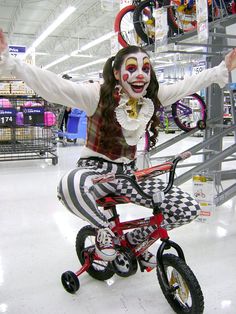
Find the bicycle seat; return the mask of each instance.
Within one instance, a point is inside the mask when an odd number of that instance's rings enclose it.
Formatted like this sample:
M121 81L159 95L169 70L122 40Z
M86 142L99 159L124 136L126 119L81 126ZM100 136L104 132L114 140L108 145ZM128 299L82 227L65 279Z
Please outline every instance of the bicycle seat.
M129 203L130 201L130 199L129 198L125 196L108 195L104 197L97 200L96 202L97 204L105 209L107 209L113 206L120 204Z

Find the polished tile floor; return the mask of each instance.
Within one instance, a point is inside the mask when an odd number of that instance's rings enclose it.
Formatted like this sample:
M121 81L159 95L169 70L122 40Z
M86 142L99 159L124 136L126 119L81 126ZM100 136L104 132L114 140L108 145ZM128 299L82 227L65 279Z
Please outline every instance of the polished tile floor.
M55 166L45 160L6 162L0 162L0 294L0 313L19 314L66 314L89 313L140 314L155 313L164 314L173 313L170 307L163 296L157 280L155 271L148 273L137 272L133 277L123 278L115 276L107 282L100 282L93 279L85 273L80 278L81 289L74 295L68 294L63 288L60 281L61 274L67 270L77 271L79 266L74 247L75 238L78 231L86 223L69 213L57 199L56 194L57 183L64 172L74 167L80 153L80 145L69 144L66 148L58 144L59 163ZM236 313L236 196L215 210L213 219L206 223L195 222L170 232L171 239L180 244L184 250L187 262L199 280L205 299L205 313L209 314ZM150 214L149 210L131 205L127 205L120 212L123 219ZM186 139L182 150L200 141L199 138ZM192 186L190 181L182 186L191 193ZM160 134L160 142L164 141L169 135ZM226 138L225 145L232 143L233 138ZM180 149L170 148L174 152Z

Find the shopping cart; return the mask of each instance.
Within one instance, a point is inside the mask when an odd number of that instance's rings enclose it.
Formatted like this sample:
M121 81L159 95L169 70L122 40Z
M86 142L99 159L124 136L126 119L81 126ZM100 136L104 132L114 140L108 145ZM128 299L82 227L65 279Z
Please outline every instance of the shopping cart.
M68 142L71 142L76 143L78 139L83 141L82 142L84 143L86 136L87 120L86 113L76 108L74 108L69 115L68 118L66 129L66 131L59 130L57 134L60 142L64 145L67 145Z

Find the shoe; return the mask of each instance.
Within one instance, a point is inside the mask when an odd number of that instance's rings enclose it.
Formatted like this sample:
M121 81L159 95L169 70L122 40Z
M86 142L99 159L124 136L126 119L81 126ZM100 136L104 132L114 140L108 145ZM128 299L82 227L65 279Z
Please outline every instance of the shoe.
M113 232L108 228L103 228L98 230L96 238L96 243L95 248L96 246L96 252L98 256L102 259L106 261L113 261L116 257L116 252L113 239L115 236Z
M139 259L141 264L141 265L147 268L152 268L152 269L156 267L157 266L156 257L150 252L146 250L142 255L141 254Z

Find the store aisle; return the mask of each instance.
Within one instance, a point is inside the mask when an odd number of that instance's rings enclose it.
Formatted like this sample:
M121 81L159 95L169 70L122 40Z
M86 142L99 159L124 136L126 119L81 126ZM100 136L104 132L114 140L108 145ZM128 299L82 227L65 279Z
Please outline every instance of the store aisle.
M63 288L60 282L60 275L67 270L76 271L79 267L74 246L75 238L78 231L86 223L69 213L57 199L56 194L57 184L63 173L75 166L81 147L72 144L65 147L59 147L59 164L54 166L44 161L32 161L6 162L0 163L0 272L0 286L1 290L0 305L0 313L21 314L73 314L77 313L116 314L142 314L151 313L168 314L173 312L163 296L158 283L155 272L145 273L137 272L133 277L123 278L115 276L107 282L99 282L84 274L80 277L81 288L75 295L68 294ZM235 261L236 257L236 197L215 210L214 221L206 224L196 222L170 232L171 238L182 246L188 263L197 277L204 293L206 314L234 314L236 306L236 289L235 285L236 275ZM140 215L149 215L150 211L144 208L127 204L121 212L122 218L138 217ZM193 145L193 141L199 142L199 138L191 138L191 142L185 141L186 145ZM191 191L191 182L183 186L185 190ZM161 135L160 142L165 140L165 136ZM230 139L227 139L226 145L230 145Z

